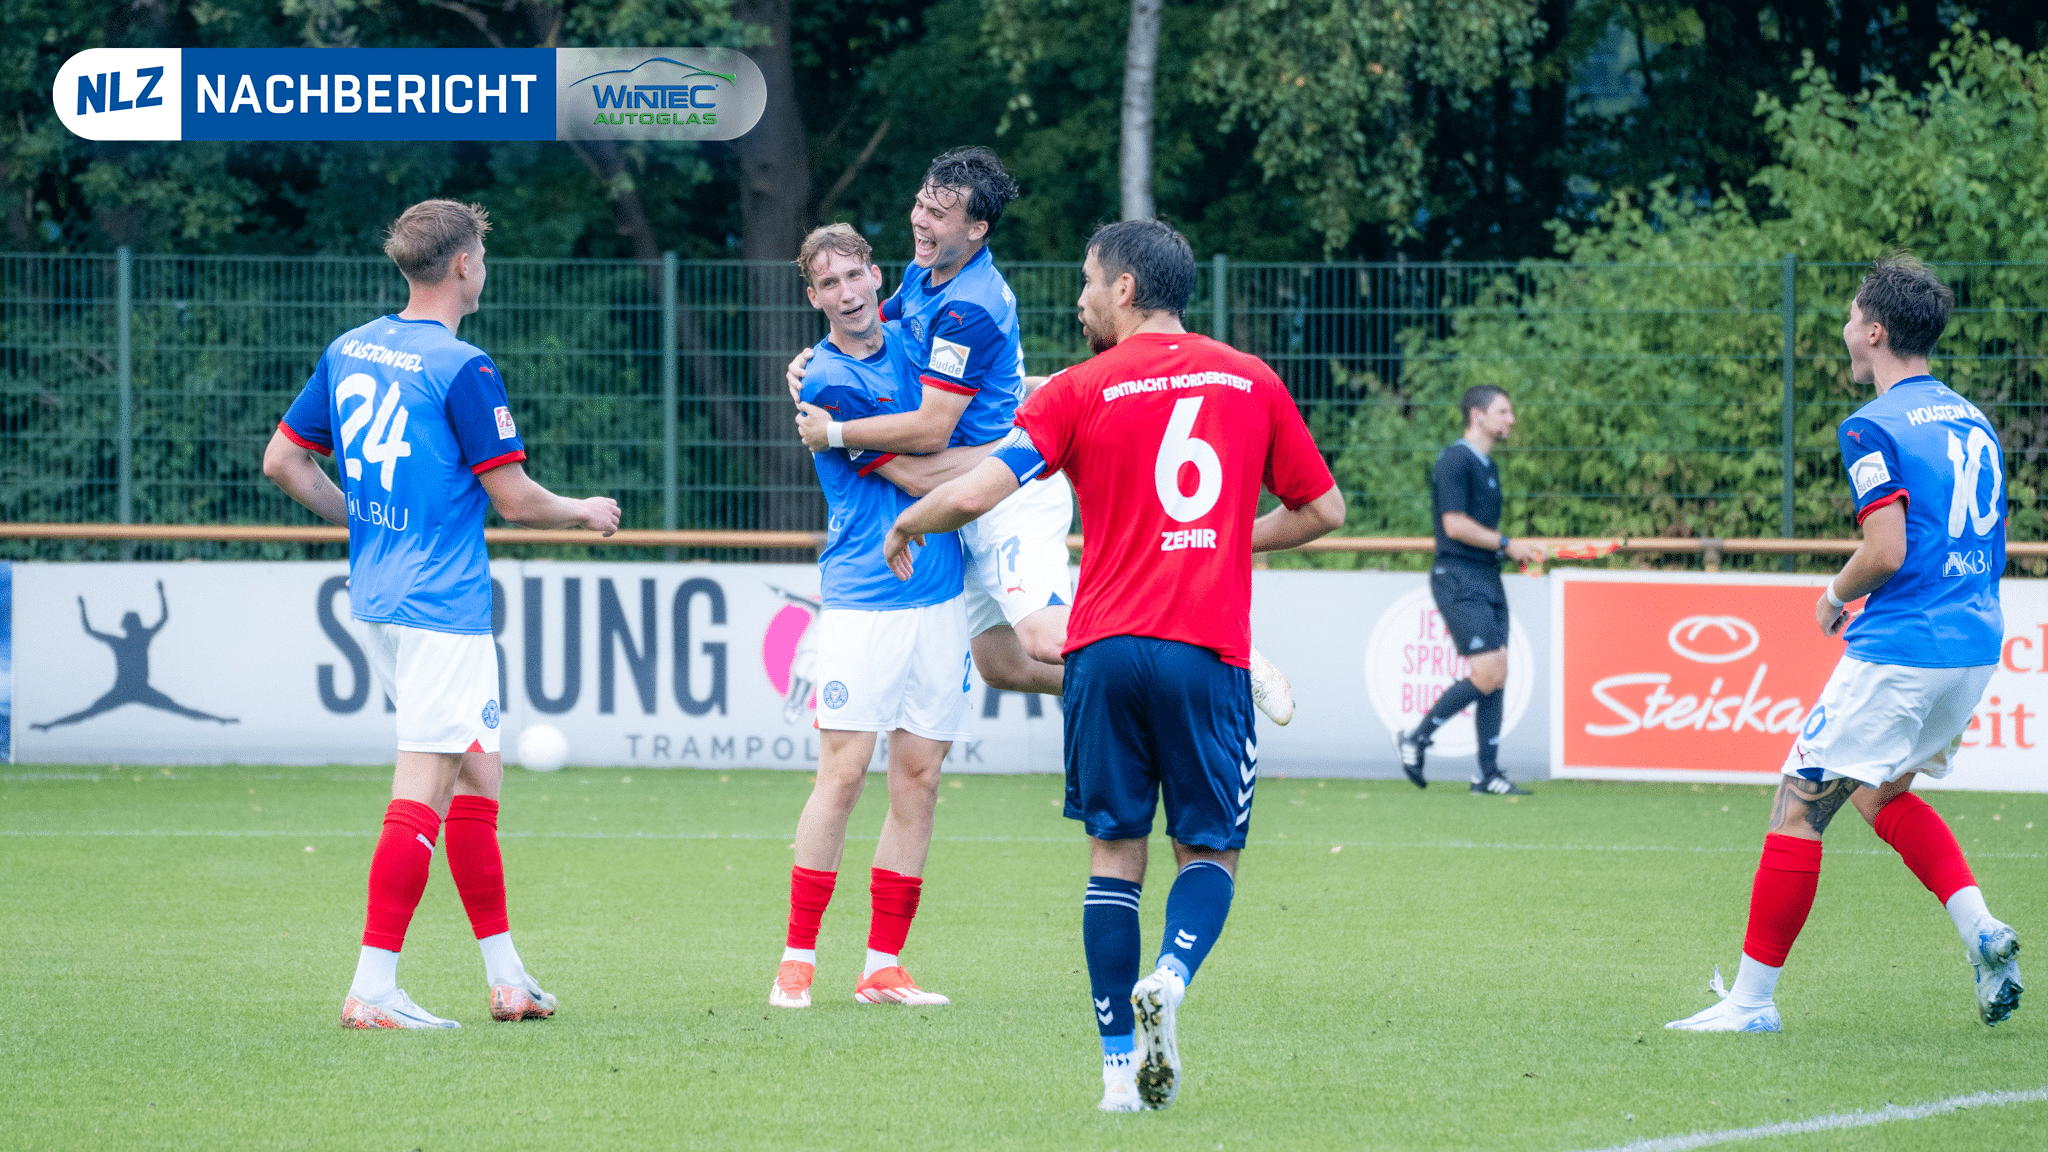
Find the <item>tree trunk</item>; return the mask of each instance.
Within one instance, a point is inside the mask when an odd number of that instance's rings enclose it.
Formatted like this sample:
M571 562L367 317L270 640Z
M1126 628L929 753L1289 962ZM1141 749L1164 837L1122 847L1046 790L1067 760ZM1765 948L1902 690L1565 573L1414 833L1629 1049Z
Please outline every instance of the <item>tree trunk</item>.
M1162 0L1132 0L1122 107L1120 176L1122 220L1152 219L1156 216L1153 188L1154 97Z
M747 23L765 27L773 40L765 47L748 50L765 77L769 100L760 123L733 144L740 167L743 258L771 263L749 269L749 398L757 416L755 442L760 492L758 527L767 530L823 528L823 515L809 461L794 433L783 375L786 361L809 342L818 324L802 295L793 259L810 222L811 178L803 125L795 101L788 0L737 0L733 15Z

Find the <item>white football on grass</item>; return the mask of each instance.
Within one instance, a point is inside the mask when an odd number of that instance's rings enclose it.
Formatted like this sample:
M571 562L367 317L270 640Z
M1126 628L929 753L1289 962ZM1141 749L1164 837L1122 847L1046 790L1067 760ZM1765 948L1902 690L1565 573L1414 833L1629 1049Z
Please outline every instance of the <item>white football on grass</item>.
M551 772L559 770L565 764L568 751L567 739L557 727L545 724L532 724L523 729L518 741L517 754L520 764L528 770L539 772Z

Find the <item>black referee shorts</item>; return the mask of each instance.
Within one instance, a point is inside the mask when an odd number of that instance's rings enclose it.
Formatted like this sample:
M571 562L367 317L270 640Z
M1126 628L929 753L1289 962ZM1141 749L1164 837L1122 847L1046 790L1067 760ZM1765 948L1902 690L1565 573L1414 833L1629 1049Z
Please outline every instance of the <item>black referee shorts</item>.
M1504 587L1498 568L1439 559L1431 569L1431 588L1434 600L1461 655L1468 657L1504 648L1508 641L1509 617Z

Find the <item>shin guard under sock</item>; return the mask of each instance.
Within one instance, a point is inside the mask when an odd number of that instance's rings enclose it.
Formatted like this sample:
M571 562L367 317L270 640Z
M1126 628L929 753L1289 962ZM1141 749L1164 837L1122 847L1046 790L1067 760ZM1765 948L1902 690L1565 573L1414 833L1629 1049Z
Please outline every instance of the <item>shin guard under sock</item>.
M412 800L394 799L387 806L383 829L374 852L368 879L368 903L362 944L392 952L400 952L408 926L426 885L441 820L429 806Z
M1160 965L1174 968L1185 983L1190 983L1224 927L1234 893L1234 879L1222 865L1212 860L1195 860L1182 868L1169 892L1163 940L1159 960Z
M1754 882L1747 931L1742 953L1772 968L1782 967L1807 918L1816 893L1822 857L1822 841L1771 833L1766 838Z
M1478 745L1477 754L1478 766L1483 777L1498 774L1497 760L1499 739L1503 721L1504 701L1504 689L1497 689L1491 693L1480 697L1475 708L1475 729Z
M1877 835L1898 852L1914 875L1945 905L1955 893L1976 883L1960 847L1947 824L1934 809L1911 792L1899 794L1881 809L1872 824Z
M823 914L830 902L836 882L836 872L793 867L791 875L790 911L785 946L796 949L814 950Z
M1129 998L1139 975L1141 948L1139 913L1140 883L1110 877L1090 876L1084 900L1083 923L1084 948L1089 972L1095 1019L1102 1037L1128 1039L1134 1031L1134 1012ZM1105 1053L1110 1051L1110 1040L1105 1040Z
M460 795L453 797L444 825L445 853L449 869L476 938L480 940L509 932L502 858L497 833L499 802L478 796Z
M901 953L921 898L921 878L874 867L871 871L871 923L868 946L871 951L893 956Z

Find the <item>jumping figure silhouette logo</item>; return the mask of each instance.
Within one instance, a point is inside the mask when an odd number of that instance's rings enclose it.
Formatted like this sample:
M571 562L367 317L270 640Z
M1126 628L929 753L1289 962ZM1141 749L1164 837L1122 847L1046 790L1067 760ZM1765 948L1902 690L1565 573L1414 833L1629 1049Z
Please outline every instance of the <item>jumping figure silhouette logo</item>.
M160 606L160 618L156 624L145 628L138 613L131 611L124 614L121 624L124 634L119 636L98 632L92 628L83 596L78 598L82 626L88 635L107 644L113 650L116 666L115 683L104 695L83 710L50 722L30 725L35 730L46 731L54 727L78 723L128 703L135 703L197 720L209 720L224 724L238 723L238 719L220 717L182 706L149 685L148 645L168 621L168 609L162 582L156 583Z

